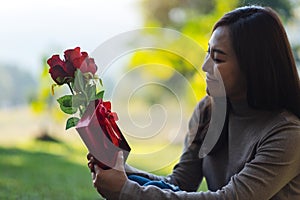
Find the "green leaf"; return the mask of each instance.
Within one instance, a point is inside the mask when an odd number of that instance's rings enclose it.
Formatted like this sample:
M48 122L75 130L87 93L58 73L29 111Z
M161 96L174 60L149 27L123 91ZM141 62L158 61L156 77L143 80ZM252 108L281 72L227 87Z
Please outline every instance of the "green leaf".
M67 95L63 96L57 99L57 102L61 105L65 107L72 107L72 95Z
M78 108L76 107L65 107L61 105L60 106L61 109L64 113L69 114L75 114L77 112Z
M99 82L102 87L103 87L103 84L102 79L99 78Z
M76 117L72 117L68 119L66 123L66 130L73 127L77 125L80 119Z
M96 99L103 99L104 94L104 90L101 91L96 94Z
M62 97L61 97L58 99L57 100L60 105L61 110L65 113L68 114L75 114L77 112L78 108L73 105L73 99L72 95L66 95Z

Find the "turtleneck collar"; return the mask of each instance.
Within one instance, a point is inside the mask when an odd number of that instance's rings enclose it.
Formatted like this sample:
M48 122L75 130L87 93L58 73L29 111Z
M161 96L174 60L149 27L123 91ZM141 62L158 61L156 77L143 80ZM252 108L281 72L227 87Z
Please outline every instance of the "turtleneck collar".
M229 103L228 104L231 113L233 113L235 115L243 117L250 117L254 115L256 115L263 112L266 112L261 110L255 109L250 107L246 99L238 101L232 101L228 100Z

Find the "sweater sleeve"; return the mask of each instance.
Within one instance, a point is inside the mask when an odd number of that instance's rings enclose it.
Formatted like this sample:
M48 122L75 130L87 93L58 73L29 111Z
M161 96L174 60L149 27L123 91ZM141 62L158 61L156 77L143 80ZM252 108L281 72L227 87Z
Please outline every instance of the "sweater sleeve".
M242 200L270 199L284 187L290 187L289 189L294 197L288 196L279 199L297 199L300 195L300 183L299 179L300 165L300 159L299 155L300 149L300 130L299 119L297 123L279 124L275 127L258 142L255 157L250 162L246 163L243 169L238 173L232 176L227 185L220 189L214 192L209 191L205 192L186 192L182 191L178 192L174 192L169 190L162 190L154 186L148 186L146 187L140 186L131 181L127 181L123 187L121 192L120 199L137 199L166 199L215 200L228 199L233 200L244 199ZM180 172L183 173L190 173L190 176L199 176L193 171Z
M199 156L199 151L202 143L204 139L208 128L210 117L210 100L208 96L201 101L197 105L189 122L189 128L184 143L184 148L179 163L175 165L172 174L166 177L166 180L172 184L178 186L182 190L190 192L197 190L203 178L202 167L202 160Z
M138 169L135 168L127 164L125 164L125 170L127 175L138 175L146 178L152 180L162 180L165 178L162 176L158 176L154 174Z

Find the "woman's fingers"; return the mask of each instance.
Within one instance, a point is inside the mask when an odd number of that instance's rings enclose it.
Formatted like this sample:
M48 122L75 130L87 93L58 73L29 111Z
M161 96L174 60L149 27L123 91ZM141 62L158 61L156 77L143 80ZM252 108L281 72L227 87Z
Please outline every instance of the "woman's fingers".
M94 167L95 161L93 157L90 157L88 161L88 166L91 172L95 172Z
M94 168L94 172L95 170L93 181L94 187L98 188L101 181L100 178L101 180L101 171L104 169L102 169L97 165L95 163Z
M125 171L124 166L124 160L123 153L124 152L120 151L119 150L116 162L114 169L121 171Z
M95 172L97 175L100 174L101 170L102 170L99 166L95 164L94 166Z

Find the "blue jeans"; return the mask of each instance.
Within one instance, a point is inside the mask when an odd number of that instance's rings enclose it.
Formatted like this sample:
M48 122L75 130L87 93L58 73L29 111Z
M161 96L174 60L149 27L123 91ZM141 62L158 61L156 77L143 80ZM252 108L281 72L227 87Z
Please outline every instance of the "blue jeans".
M180 191L179 187L165 182L166 181L153 181L147 178L141 176L135 175L129 175L128 178L133 181L137 182L139 185L144 186L153 185L158 187L162 189L169 189L176 192L176 191Z

